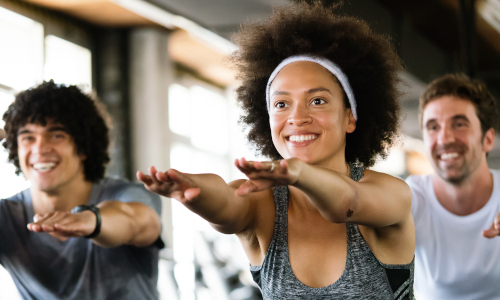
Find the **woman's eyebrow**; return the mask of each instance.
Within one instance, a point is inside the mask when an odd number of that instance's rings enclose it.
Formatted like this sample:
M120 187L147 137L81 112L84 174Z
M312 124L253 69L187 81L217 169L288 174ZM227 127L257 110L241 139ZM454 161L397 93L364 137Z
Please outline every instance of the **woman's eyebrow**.
M285 91L276 91L270 96L281 95L290 95L290 93Z
M330 95L331 93L332 92L328 89L323 87L316 87L318 88L313 88L309 90L305 93L310 94L317 92L328 92ZM286 91L276 91L274 92L273 92L272 96L279 95L290 95L290 93Z
M330 94L331 94L330 90L326 88L322 87L316 87L318 88L313 88L307 91L308 95L309 94L317 92L323 92L321 91L328 92Z

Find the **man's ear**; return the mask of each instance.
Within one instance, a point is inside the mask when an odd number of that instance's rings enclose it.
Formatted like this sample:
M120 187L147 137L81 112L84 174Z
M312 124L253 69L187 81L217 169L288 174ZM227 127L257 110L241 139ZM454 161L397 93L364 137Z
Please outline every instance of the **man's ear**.
M483 149L486 153L490 152L493 148L494 146L495 136L495 132L494 128L490 128L485 132L482 143L483 145Z
M6 132L4 130L0 128L0 141L4 139L6 136Z
M348 108L348 122L346 128L346 133L353 133L356 128L356 121L350 108Z

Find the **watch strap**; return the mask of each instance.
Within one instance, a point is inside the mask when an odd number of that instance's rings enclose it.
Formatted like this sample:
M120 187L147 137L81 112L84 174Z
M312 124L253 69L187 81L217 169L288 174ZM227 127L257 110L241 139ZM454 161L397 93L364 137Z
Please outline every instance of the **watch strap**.
M102 221L101 218L100 210L96 205L92 204L90 205L81 205L77 206L71 210L72 214L81 212L89 210L90 211L94 213L96 217L96 225L94 231L90 234L86 236L83 237L89 239L90 239L95 237L99 235Z

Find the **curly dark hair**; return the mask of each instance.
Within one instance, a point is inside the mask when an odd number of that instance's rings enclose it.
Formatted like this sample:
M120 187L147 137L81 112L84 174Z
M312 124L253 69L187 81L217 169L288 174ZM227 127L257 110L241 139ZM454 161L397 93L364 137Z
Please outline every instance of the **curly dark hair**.
M420 127L422 128L423 111L428 103L442 96L454 96L471 101L476 106L476 113L480 121L483 137L487 130L491 128L498 129L498 121L499 115L495 98L493 96L489 91L484 83L476 79L471 79L464 74L460 73L461 74L447 74L432 81L426 88L419 101L419 117Z
M326 58L338 65L348 78L356 99L358 119L355 132L346 135L346 147L345 154L347 162L360 163L366 167L373 166L378 155L385 158L390 147L396 141L399 124L400 107L398 101L400 94L396 86L398 79L398 71L402 69L400 61L388 39L372 32L366 22L357 18L337 15L334 12L338 5L324 8L319 1L311 4L300 2L289 6L276 9L270 18L262 22L244 26L233 38L240 49L230 56L230 60L235 66L242 84L237 90L237 98L245 113L241 119L242 123L249 127L248 139L260 153L273 159L281 158L272 141L266 105L265 91L268 78L278 64L286 58L294 55L307 54ZM344 103L346 107L350 106L344 95Z
M102 106L85 94L76 86L57 85L51 80L17 94L15 100L8 108L3 117L5 124L6 138L2 145L8 152L8 160L13 163L16 168L16 174L21 174L18 152L18 145L17 140L18 130L23 126L30 123L46 126L48 121L59 123L67 130L74 140L78 154L84 154L86 158L83 163L85 179L92 182L104 178L105 166L110 160L108 152L109 139L108 128Z

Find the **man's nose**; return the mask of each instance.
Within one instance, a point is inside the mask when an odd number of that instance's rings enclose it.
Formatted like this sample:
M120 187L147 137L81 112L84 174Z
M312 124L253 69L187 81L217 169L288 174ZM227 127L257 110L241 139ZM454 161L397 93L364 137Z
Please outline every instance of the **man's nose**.
M443 126L440 131L438 135L438 143L444 145L451 143L455 141L455 137L452 129L448 126Z
M33 143L32 148L32 152L41 154L46 153L50 151L50 143L48 139L46 137L40 136L41 137L37 137L35 143Z

